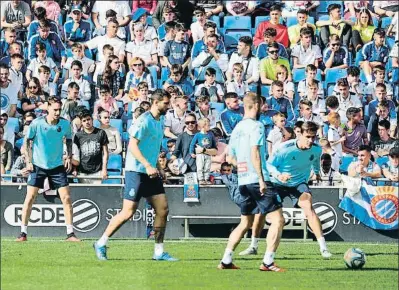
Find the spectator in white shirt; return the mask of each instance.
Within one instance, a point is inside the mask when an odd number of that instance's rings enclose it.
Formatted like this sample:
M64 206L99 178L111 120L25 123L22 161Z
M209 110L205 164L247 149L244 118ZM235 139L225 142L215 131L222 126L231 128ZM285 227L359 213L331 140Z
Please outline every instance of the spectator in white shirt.
M89 73L93 73L95 69L96 66L94 60L90 59L84 55L83 45L79 43L74 43L71 47L72 55L73 56L68 58L64 67L67 71L66 72L65 78L69 78L69 71L71 67L72 62L76 60L79 60L82 64L83 68L82 72L83 76L88 77Z
M233 80L229 82L228 81L226 87L226 91L227 93L231 93L233 92L237 94L241 101L245 95L249 90L247 82L243 80L243 74L244 68L242 64L241 63L237 63L233 65Z
M323 84L320 82L316 80L317 72L317 67L312 64L310 64L306 66L305 75L306 73L306 78L298 83L298 88L297 88L299 96L301 97L305 97L308 93L307 88L308 88L308 84L314 82L312 81L317 81L318 87L317 95L322 98L324 98L324 91Z
M341 126L341 124L340 115L336 112L330 112L328 115L329 128L328 133L328 142L329 140L331 146L339 157L342 157L342 144L346 139L346 138L343 134L343 130Z
M82 63L78 60L76 60L72 62L71 67L71 77L65 81L63 85L62 84L61 94L61 98L66 98L68 93L68 85L73 82L75 82L79 87L79 97L81 100L88 101L91 99L91 91L89 82L83 78L82 73L82 69L83 71Z
M129 26L131 37L133 40L134 30L134 26L140 23L143 25L144 37L147 40L152 41L155 47L159 46L158 45L158 36L157 32L153 26L148 25L147 21L148 13L144 8L138 8L132 17L132 21Z
M204 26L207 21L207 20L204 7L197 6L194 10L194 15L196 18L196 22L191 23L190 29L192 33L193 42L195 42L203 38L205 34L204 31Z
M292 50L291 55L293 59L293 68L305 68L307 65L312 64L317 68L319 64L319 61L322 57L321 51L319 45L312 45L312 34L313 34L311 29L306 27L300 30L300 43L294 46Z
M335 93L337 97L339 102L339 106L342 110L346 112L348 108L352 107L359 108L362 110L363 106L361 102L358 97L351 95L353 96L350 95L349 90L349 85L346 79L341 79L337 81L338 92L333 92Z
M46 47L43 43L39 42L40 43L37 43L35 48L37 56L37 57L31 60L29 65L27 68L26 77L28 81L33 77L38 77L38 70L40 66L44 65L48 67L52 70L54 71L54 77L53 81L57 84L60 74L60 72L52 58L46 56Z
M10 72L9 79L10 79L12 84L16 85L17 88L18 86L18 92L22 92L23 86L23 74L21 71L22 67L24 63L24 59L22 55L20 54L13 54L11 57L11 66L9 72Z
M195 96L197 97L201 95L206 95L210 96L210 101L213 102L222 102L223 100L224 92L222 87L220 84L216 83L216 71L213 67L208 67L205 72L205 81L204 83L199 85L196 90L195 92Z

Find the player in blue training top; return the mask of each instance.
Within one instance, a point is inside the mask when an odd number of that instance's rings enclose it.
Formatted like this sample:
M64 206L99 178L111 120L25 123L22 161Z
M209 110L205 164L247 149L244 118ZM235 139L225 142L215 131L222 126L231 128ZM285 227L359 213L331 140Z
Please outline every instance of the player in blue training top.
M264 127L262 123L258 121L262 104L261 97L253 93L248 93L244 98L244 118L234 129L231 136L229 146L229 160L233 165L237 167L239 191L242 196L241 211L241 221L231 234L223 257L218 267L220 269L240 269L232 263L233 252L240 242L244 235L252 225L255 213L267 214L271 222L267 237L267 247L263 262L260 267L260 271L271 271L280 272L285 271L274 263L274 256L279 244L284 223L281 199L275 192L269 178L269 174L266 167L266 156Z
M321 180L320 173L320 159L322 151L321 147L314 143L317 134L318 126L315 122L304 122L301 127L301 134L297 140L293 140L282 143L268 160L267 167L271 175L271 180L277 193L284 199L287 196L291 198L295 206L298 206L303 209L308 222L319 243L321 255L325 258L330 258L331 254L327 248L320 221L312 206L312 198L310 189L308 183L312 169L315 174L318 181Z
M163 90L156 90L151 97L152 104L149 111L141 115L129 129L130 138L126 160L125 173L125 184L123 204L122 210L118 214L113 217L103 235L94 245L95 251L99 260L107 260L106 249L106 244L109 238L127 221L132 217L136 210L142 197L146 198L155 210L156 215L154 223L155 246L153 258L155 260L178 261L166 252L164 252L163 243L165 233L168 210L168 205L162 179L157 168L157 163L159 151L162 141L164 129L164 116L169 108L170 102L170 94Z
M29 127L26 135L24 147L27 163L26 168L30 173L27 182L27 193L22 210L21 233L16 241L22 242L27 241L27 232L28 222L31 214L33 203L38 193L39 188L43 188L45 179L48 178L51 189L57 189L63 204L67 235L67 241L77 242L81 241L74 234L72 221L73 217L73 211L68 182L67 177L67 172L71 171L72 167L71 159L72 157L72 136L70 122L60 117L62 104L60 100L55 97L51 97L48 101L48 112L47 116L40 117L33 121ZM64 137L66 139L67 157L63 162L63 153Z

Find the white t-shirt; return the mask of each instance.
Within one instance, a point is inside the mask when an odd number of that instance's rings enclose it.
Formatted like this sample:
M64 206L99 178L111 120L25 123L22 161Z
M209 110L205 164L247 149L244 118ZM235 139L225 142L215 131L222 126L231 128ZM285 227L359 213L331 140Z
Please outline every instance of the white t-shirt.
M208 115L206 118L210 121L210 127L211 129L216 127L217 123L220 122L220 115L218 111L214 109L211 108L209 113L208 111ZM195 114L197 118L197 120L198 120L202 118L205 118L205 116L201 113L199 109L196 112L195 110Z
M204 31L203 26L202 27L198 21L195 22L190 25L190 29L192 33L193 38L193 42L195 42L199 40L203 39L204 35Z
M297 57L298 59L298 63L302 65L307 65L316 63L315 62L315 60L322 58L322 56L320 48L318 45L311 45L305 50L301 44L298 44L293 47L291 54L292 57Z
M330 126L328 132L328 140L330 143L338 141L341 137L337 128ZM331 146L339 157L342 157L342 143L339 143Z
M80 59L73 57L69 57L67 60L65 65L64 68L70 70L72 62L75 60L77 60L81 62L83 67L82 74L87 77L89 69L94 63L94 60L84 57L81 59Z
M1 111L2 111L8 114L10 113L11 105L16 105L18 102L18 93L20 88L16 85L9 83L7 88L0 88L1 104Z
M106 35L102 36L98 36L92 39L87 42L86 43L89 49L93 49L97 48L98 49L97 60L101 62L104 58L103 51L103 47L107 44L113 46L114 50L114 54L119 57L121 55L125 55L125 50L126 44L124 41L117 37L110 38Z
M152 57L152 55L157 54L157 49L153 42L153 41L145 39L143 42L138 43L134 40L126 44L126 52L131 53L133 58L134 57L138 57L142 58L145 62L151 61Z
M48 57L46 57L45 61L41 61L37 58L31 60L27 68L28 71L29 69L32 73L31 77L37 77L38 79L39 73L38 71L40 66L44 65L48 67L53 71L56 66L56 65L52 58Z
M274 127L270 132L267 138L267 141L271 143L272 143L272 154L275 152L279 144L281 144L283 139L283 135L281 129L276 126L274 126Z
M308 94L308 90L307 83L306 79L302 80L298 83L297 91L298 89L298 94L302 93L306 95L305 96ZM318 88L317 95L322 98L324 98L324 91L323 86L321 82L318 83Z
M391 22L391 25L393 25L393 30L392 30L395 34L395 41L398 41L399 34L398 31L398 23L399 11L397 11L394 16Z
M12 84L19 88L18 91L20 91L22 90L23 80L23 74L20 70L19 72L15 70L15 69L11 67L9 70L9 80L11 81L11 85Z

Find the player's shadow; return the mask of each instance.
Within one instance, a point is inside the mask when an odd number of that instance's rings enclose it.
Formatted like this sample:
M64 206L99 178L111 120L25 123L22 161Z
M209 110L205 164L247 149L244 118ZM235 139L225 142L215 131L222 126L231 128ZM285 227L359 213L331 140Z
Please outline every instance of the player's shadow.
M342 267L336 267L332 268L316 268L318 269L312 268L302 268L299 270L304 271L382 271L380 270L387 271L393 271L397 272L398 270L398 268L390 267L369 267L363 268L359 270L346 268Z
M382 255L381 256L385 255L386 256L399 255L398 251L397 253L368 253L365 255L370 256L378 256Z

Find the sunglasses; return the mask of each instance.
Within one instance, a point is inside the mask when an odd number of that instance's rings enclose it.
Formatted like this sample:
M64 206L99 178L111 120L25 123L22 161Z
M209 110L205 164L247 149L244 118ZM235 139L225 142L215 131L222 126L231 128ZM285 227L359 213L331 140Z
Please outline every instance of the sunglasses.
M333 43L331 44L334 48L336 46L340 46L340 43Z
M28 86L29 89L37 89L39 87L35 86Z
M171 148L175 145L167 145L167 148Z
M135 67L142 66L142 63L137 63L132 65Z
M185 124L187 125L191 125L189 124L194 125L196 124L196 121L186 121Z
M272 50L274 51L269 51L270 54L277 54L278 52L278 50Z
M25 121L25 125L30 125L32 121Z

